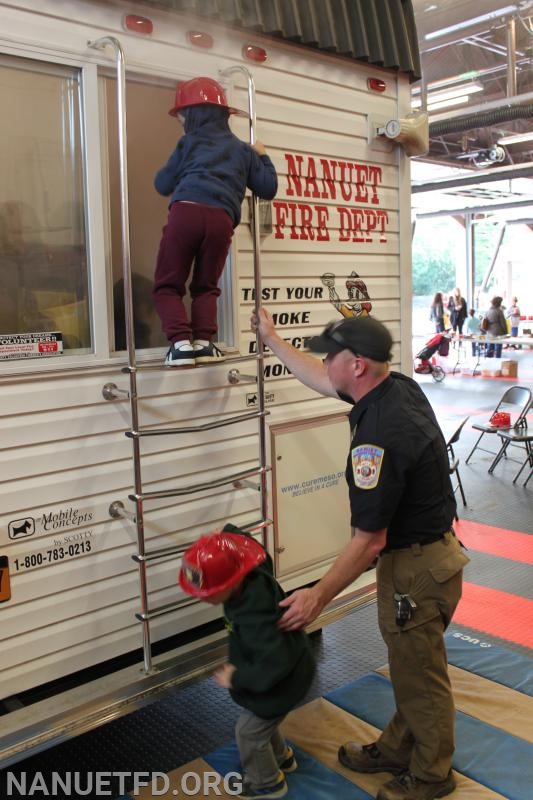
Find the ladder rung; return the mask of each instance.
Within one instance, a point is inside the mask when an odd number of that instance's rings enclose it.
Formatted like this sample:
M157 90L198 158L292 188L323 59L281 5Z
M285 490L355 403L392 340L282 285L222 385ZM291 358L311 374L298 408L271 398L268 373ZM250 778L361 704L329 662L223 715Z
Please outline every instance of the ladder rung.
M270 470L270 467L263 467L259 467L230 475L222 478L204 483L191 485L181 489L165 490L148 493L136 494L129 495L129 499L135 502L165 498L175 497L215 488L235 482L254 475L262 474Z
M264 519L260 519L247 524L237 526L242 530L250 532L250 531L261 530L268 527L274 523L271 519L262 520Z
M202 424L202 425L177 428L151 429L142 429L138 431L128 431L124 434L130 438L137 438L145 436L153 436L170 434L191 433L200 432L239 423L254 418L264 417L271 413L268 411L253 411L245 414L225 419Z
M162 558L182 554L193 542L188 543L150 550L142 555L138 553L132 555L132 559L137 563L147 562ZM272 520L265 520L259 519L248 524L240 525L241 530L249 531L260 530L267 527L272 524Z
M169 367L163 363L155 363L137 364L133 367L129 365L121 366L121 372L125 374L133 372L162 371L179 374L182 370ZM227 355L224 361L220 362L216 362L212 365L208 364L197 366L201 368L207 366L218 366L233 363L255 360L272 357L270 353L264 353L260 354L256 353L255 354L239 355Z
M194 604L197 604L201 601L191 598L185 598L185 599L162 605L155 608L147 612L134 614L139 621L143 622L179 609L187 607Z
M183 545L175 545L163 548L155 549L147 552L143 555L136 553L131 556L136 563L141 563L176 555L184 552L191 543Z

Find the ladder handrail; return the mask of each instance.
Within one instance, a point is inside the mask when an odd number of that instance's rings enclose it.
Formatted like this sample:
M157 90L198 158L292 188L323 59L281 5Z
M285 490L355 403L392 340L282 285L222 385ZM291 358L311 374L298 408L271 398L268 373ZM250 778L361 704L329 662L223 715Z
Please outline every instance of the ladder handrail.
M252 193L252 231L254 279L255 313L258 313L261 296L261 257L259 219L259 203L256 195ZM228 76L238 72L244 74L247 79L248 102L249 112L249 131L250 145L255 145L256 138L255 85L250 71L244 65L235 65L220 72L221 76ZM256 346L258 357L257 382L258 409L262 414L265 409L264 374L263 366L264 360L264 349L262 340L257 330L256 335ZM260 462L262 466L266 466L266 433L264 420L262 416L262 422L259 426L259 446ZM266 520L268 513L266 471L261 474L261 510L262 518ZM266 548L267 542L266 531L262 541Z
M128 496L135 502L136 512L132 520L136 524L138 552L134 558L138 563L140 611L136 616L142 623L144 668L146 673L152 672L152 658L149 622L154 613L148 609L147 575L146 567L149 555L146 551L144 524L144 501L164 497L172 497L232 483L254 475L260 475L261 509L261 527L263 534L263 542L266 546L267 496L267 474L265 415L264 376L264 348L258 332L256 336L256 357L257 370L256 391L259 404L254 412L227 419L222 423L207 423L203 425L179 429L140 430L137 385L137 370L135 346L129 221L126 131L126 90L124 53L119 40L110 35L88 42L89 47L100 50L110 46L114 49L116 68L121 222L122 254L126 335L128 365L122 370L129 374L130 391L128 395L131 426L126 434L132 441L133 451L134 493ZM259 438L259 466L224 478L175 490L143 493L142 480L140 442L141 436L205 430L253 418L258 418ZM252 216L251 220L253 247L255 306L257 312L261 291L259 216L257 195L252 195ZM255 86L250 72L242 65L226 69L222 74L228 75L238 71L247 76L251 146L255 143ZM189 603L179 602L168 604L168 608L182 607ZM120 391L115 388L106 399L112 399Z
M125 61L122 47L118 39L109 36L105 36L96 40L88 42L89 47L103 51L108 45L114 49L116 67L119 162L121 226L122 264L124 295L126 337L130 383L129 401L131 426L135 431L139 428L137 392L135 342L134 331L129 219L127 147L126 101ZM140 442L138 438L133 438L133 465L135 493L139 494L142 489L142 481L140 461ZM146 566L143 560L138 567L141 614L148 613L148 607ZM144 519L142 501L136 507L136 519L137 541L139 553L145 555ZM143 624L143 648L145 671L150 672L152 668L150 632L148 622Z

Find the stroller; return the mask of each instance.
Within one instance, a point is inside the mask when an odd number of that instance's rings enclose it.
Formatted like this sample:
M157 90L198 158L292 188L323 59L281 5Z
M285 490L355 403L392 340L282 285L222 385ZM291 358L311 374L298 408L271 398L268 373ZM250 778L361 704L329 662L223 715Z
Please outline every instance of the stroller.
M449 352L450 336L445 333L438 333L429 340L416 356L420 363L415 362L414 371L419 374L431 374L433 379L437 382L441 382L445 376L445 372L441 366L431 363L430 358L438 351L439 355L446 357Z

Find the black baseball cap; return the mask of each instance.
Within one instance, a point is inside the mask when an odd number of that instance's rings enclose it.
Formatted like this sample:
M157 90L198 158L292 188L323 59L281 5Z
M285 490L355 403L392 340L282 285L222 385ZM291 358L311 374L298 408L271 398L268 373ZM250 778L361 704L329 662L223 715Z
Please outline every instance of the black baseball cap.
M335 354L347 349L357 355L363 356L378 362L385 362L391 360L392 337L385 325L370 315L346 318L329 323L320 335L312 337L307 343L308 348L313 352L320 353Z

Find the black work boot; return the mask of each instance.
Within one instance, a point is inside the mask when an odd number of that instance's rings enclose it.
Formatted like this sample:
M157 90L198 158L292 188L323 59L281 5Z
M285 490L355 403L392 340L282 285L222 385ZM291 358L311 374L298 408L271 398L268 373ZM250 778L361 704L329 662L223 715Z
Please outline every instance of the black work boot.
M339 748L338 755L339 761L345 766L355 771L367 773L389 772L395 775L407 770L408 765L392 759L384 755L379 749L376 743L365 745L361 745L355 742L347 742Z

